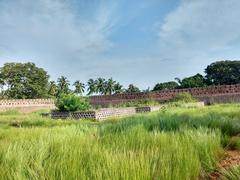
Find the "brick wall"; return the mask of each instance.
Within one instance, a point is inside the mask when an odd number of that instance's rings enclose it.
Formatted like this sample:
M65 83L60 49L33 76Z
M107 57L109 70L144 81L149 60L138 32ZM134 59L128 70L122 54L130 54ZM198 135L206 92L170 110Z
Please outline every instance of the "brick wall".
M105 106L111 104L117 104L129 101L132 101L146 99L152 99L157 101L162 102L166 101L170 99L175 95L179 93L185 92L189 92L190 93L195 97L199 98L199 99L204 101L207 103L214 103L214 101L219 102L217 103L226 102L240 102L240 84L236 84L238 85L229 85L215 86L211 86L203 88L180 89L163 91L146 93L142 93L122 94L115 95L99 96L94 96L90 97L90 101L92 105L96 106L100 105ZM214 96L214 98L210 98Z

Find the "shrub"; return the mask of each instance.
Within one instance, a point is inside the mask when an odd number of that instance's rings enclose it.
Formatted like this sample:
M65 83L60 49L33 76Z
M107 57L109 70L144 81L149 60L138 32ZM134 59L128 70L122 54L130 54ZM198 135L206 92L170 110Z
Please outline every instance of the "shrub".
M88 99L83 97L79 97L75 95L71 94L66 95L65 93L64 95L62 95L56 100L55 104L57 108L61 111L69 112L80 111L85 111L89 109L90 107L90 105Z
M189 93L185 92L181 93L180 93L174 96L170 101L173 102L182 102L187 103L194 102L198 101Z
M151 99L141 99L143 100L138 100L125 102L118 104L108 106L110 107L114 107L118 108L125 107L139 107L152 106L156 106L160 105L159 102L155 101Z

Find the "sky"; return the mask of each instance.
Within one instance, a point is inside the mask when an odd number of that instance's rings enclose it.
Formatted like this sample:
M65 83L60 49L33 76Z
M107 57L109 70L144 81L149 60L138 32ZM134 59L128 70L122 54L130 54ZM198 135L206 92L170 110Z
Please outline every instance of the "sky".
M50 74L51 80L55 80L62 75L66 76L72 83L76 80L85 82L90 78L102 77L107 79L111 77L125 86L132 83L143 89L152 88L156 83L174 80L175 77L183 78L198 73L204 74L204 69L213 62L226 59L233 60L240 59L240 0L33 0L0 0L0 66L7 62L34 62L37 66L42 67Z

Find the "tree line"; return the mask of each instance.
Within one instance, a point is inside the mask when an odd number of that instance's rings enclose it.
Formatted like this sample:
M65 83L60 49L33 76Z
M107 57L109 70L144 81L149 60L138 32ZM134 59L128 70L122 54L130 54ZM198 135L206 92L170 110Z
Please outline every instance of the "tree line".
M88 95L108 95L126 93L136 93L142 91L137 86L130 84L126 89L118 82L112 78L106 79L103 78L89 79L86 84L77 79L73 84L64 76L59 77L56 81L49 81L49 74L42 68L37 67L34 63L29 62L27 63L5 63L0 69L0 99L22 99L56 97L60 96L62 94L67 94L74 93L79 96L85 93ZM236 84L240 83L240 61L228 61L220 61L210 64L205 70L205 75L198 74L182 79L177 78L173 81L157 83L152 90L148 89L143 92L177 89L185 88L204 87L211 85L215 85ZM75 88L71 89L71 85Z

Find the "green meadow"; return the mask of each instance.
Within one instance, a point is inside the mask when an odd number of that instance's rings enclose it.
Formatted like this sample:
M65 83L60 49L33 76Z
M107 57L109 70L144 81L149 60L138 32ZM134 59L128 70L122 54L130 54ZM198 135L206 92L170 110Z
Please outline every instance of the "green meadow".
M240 130L240 104L228 104L224 105L215 105L198 108L176 107L170 107L164 108L158 112L122 118L111 119L101 122L95 122L88 120L77 121L75 120L52 120L39 116L40 112L36 112L31 114L24 114L14 111L4 112L0 113L0 179L18 180L31 179L41 180L52 179L65 179L69 180L82 179L98 179L103 180L114 179L126 179L147 180L145 179L184 180L207 179L208 175L216 169L218 163L224 156L224 151L230 148L237 148L240 142L230 143L231 138L239 136ZM232 169L223 171L223 178L228 179L232 177L238 177L239 171L239 166Z

